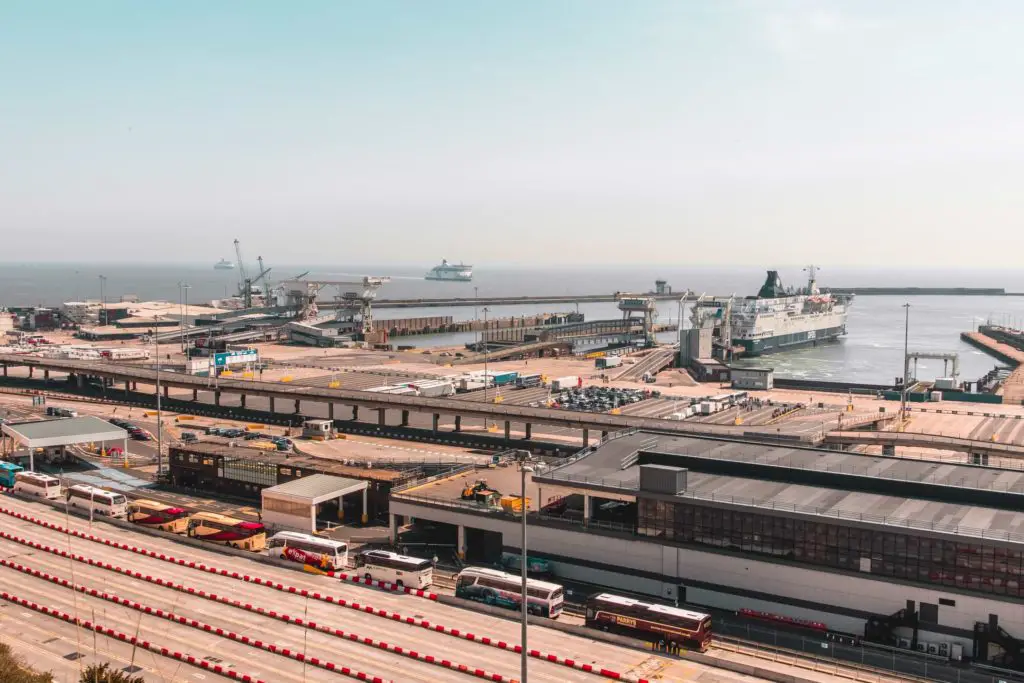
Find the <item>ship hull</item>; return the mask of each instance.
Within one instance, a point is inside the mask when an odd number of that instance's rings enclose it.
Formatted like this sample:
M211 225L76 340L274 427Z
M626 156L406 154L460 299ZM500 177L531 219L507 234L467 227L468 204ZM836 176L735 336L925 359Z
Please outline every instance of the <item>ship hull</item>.
M842 336L846 334L845 324L839 326L780 335L759 339L734 339L732 344L743 347L742 355L746 357L753 357L787 351L820 344L835 342Z
M466 275L451 273L453 274L437 273L430 273L425 276L425 280L432 281L468 282L472 282L472 275Z

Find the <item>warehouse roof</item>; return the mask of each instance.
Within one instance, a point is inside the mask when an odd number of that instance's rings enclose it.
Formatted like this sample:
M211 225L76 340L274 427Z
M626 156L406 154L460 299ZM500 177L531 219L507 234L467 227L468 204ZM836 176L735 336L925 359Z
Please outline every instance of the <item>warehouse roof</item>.
M28 448L38 448L127 439L128 435L126 431L98 418L90 416L45 420L2 425L2 431L20 442Z
M686 490L675 495L682 502L688 499L714 504L766 508L778 513L790 512L1024 542L1024 472L1020 471L784 446L774 447L759 444L694 437L674 437L640 432L608 441L566 465L534 478L537 484L552 484L584 490L639 493L639 464L671 465L688 469Z
M262 490L262 498L274 497L305 501L315 504L334 499L350 493L367 490L367 481L334 476L323 474L315 474L271 487Z

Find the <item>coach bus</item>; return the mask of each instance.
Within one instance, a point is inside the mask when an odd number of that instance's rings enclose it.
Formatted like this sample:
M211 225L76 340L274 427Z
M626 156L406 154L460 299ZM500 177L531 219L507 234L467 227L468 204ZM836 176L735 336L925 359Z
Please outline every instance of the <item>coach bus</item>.
M144 526L174 533L184 533L187 528L189 511L184 508L171 506L160 502L146 499L137 499L130 502L128 506L128 520Z
M380 550L371 550L357 554L357 565L367 580L384 581L419 589L431 586L433 579L433 563L429 560L401 555L392 552Z
M67 488L67 499L70 506L90 510L94 513L114 517L125 517L127 513L127 498L122 494L111 492L100 488L78 484Z
M186 529L189 536L246 550L257 551L263 550L266 545L266 529L262 523L245 521L214 513L206 512L198 512L189 517Z
M14 463L8 462L0 462L0 486L8 488L14 488L17 473L24 471L23 467Z
M675 607L643 602L639 600L606 593L592 595L587 601L585 619L588 627L615 632L649 641L661 640L694 650L706 651L712 641L711 616Z
M521 577L489 568L469 567L458 574L456 585L456 596L512 609L521 609L521 596L522 590ZM563 589L561 585L533 579L527 579L528 613L555 619L560 615L564 603Z
M312 566L325 571L339 571L345 569L348 563L348 548L346 543L339 541L291 531L283 531L275 534L268 540L266 553L270 557L288 560Z
M22 470L14 473L14 491L28 495L33 495L51 499L59 499L62 494L60 479L52 476L35 472Z

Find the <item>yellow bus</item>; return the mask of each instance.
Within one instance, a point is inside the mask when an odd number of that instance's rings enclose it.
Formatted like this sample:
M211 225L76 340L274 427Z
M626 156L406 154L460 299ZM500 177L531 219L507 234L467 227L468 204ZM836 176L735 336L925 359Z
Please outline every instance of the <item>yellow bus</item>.
M187 533L191 537L253 551L262 551L266 546L266 530L263 524L256 522L249 522L210 512L200 512L189 516L187 527Z
M128 506L128 519L133 522L148 527L179 534L186 531L190 512L184 508L171 506L160 502L146 499L137 499L131 501Z

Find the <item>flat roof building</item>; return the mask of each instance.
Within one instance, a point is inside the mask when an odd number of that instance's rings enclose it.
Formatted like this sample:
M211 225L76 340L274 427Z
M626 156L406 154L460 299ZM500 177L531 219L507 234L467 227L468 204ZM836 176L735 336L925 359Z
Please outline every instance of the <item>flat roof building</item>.
M557 576L733 612L746 608L828 624L828 629L898 646L933 645L950 656L955 645L967 657L987 661L997 652L1004 652L1001 664L1024 668L1020 655L1024 628L1024 471L698 437L680 437L637 432L614 437L564 464L534 473L529 494L541 503L532 510L529 554L549 559ZM518 520L499 509L474 507L451 500L431 502L436 485L393 492L391 513L461 526L458 537L473 540L472 528L500 535L503 554L518 552Z

